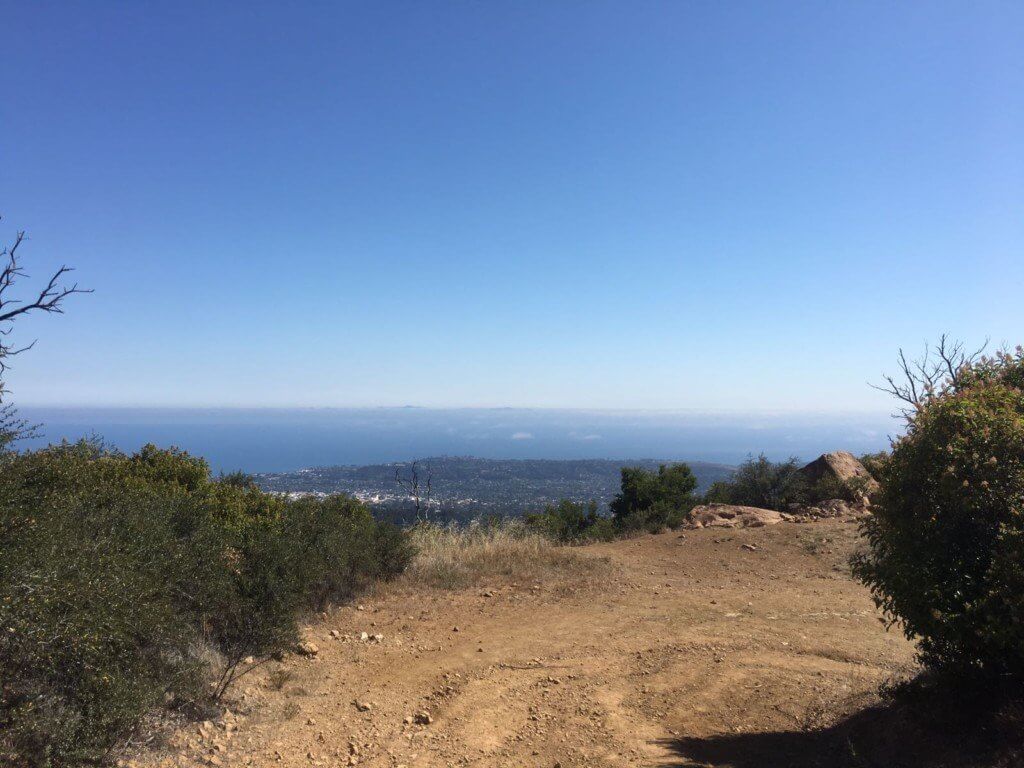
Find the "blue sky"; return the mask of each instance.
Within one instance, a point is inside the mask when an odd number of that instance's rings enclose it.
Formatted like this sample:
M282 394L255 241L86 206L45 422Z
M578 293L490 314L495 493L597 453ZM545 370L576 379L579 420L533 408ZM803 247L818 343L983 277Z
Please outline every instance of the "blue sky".
M308 406L418 405L887 411L888 399L866 386L892 368L895 352L945 331L972 341L1024 342L1024 3L458 2L406 3L0 2L5 41L0 157L0 234L29 230L24 256L37 275L65 261L96 294L69 302L67 315L26 322L17 333L41 341L7 376L14 401L23 404Z

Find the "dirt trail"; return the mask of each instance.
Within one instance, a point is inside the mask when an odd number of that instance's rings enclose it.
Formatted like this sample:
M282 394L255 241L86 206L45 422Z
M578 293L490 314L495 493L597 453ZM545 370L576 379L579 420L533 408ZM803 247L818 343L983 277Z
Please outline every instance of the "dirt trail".
M913 651L897 632L885 632L865 590L850 579L845 560L856 543L856 527L849 523L827 522L732 531L716 529L663 534L584 548L583 552L612 561L607 574L595 583L495 584L455 593L390 590L353 607L336 610L308 631L319 650L314 658L293 657L239 684L236 715L206 728L188 727L155 762L167 765L342 766L492 766L819 765L847 764L828 752L843 745L799 742L800 734L827 727L874 700L880 683L911 668ZM416 722L418 713L429 713L430 723Z

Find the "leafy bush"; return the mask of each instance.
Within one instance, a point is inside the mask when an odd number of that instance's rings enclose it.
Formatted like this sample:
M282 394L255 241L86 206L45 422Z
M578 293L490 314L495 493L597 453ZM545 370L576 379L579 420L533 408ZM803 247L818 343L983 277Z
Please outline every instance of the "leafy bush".
M319 610L329 603L345 599L372 581L391 578L402 571L412 555L408 540L396 526L388 523L376 523L367 507L356 499L344 496L332 496L325 499L304 498L290 504L283 519L291 540L297 543L301 582L305 585L310 604Z
M289 502L234 478L211 482L205 462L178 451L147 447L130 457L89 442L22 454L2 454L0 470L0 761L13 764L60 765L101 756L134 730L143 714L163 705L178 706L198 701L212 672L206 661L211 646L223 659L215 692L219 694L243 670L246 656L260 658L286 650L297 638L297 613L349 595L372 579L389 577L400 571L412 556L406 536L392 527L378 524L358 501L340 497Z
M802 470L801 463L795 457L783 462L772 462L762 454L755 459L750 457L739 466L731 479L713 483L704 497L706 503L720 503L749 506L784 511L791 505L809 505L832 499L842 499L849 502L857 502L868 493L869 478L854 478L842 480L832 475L824 475L816 482L810 483ZM880 465L880 458L875 465Z
M611 519L600 515L596 501L590 501L587 505L569 500L562 500L556 505L547 505L543 512L526 515L526 523L531 529L539 531L554 541L560 543L577 543L587 541L608 541L614 537L615 530Z
M853 503L860 501L870 493L871 479L867 477L853 477L842 479L833 475L825 475L806 489L803 503L810 504L815 504L825 500L838 499Z
M929 392L909 415L907 434L894 443L890 457L880 467L881 490L872 515L864 524L871 551L855 559L855 572L871 589L877 604L902 625L907 637L918 639L923 662L939 670L1017 677L1024 675L1024 353L970 361L939 389Z
M0 502L0 667L3 688L0 697L0 752L41 764L91 758L131 731L141 713L162 702L165 693L181 697L194 697L200 671L194 651L201 636L197 624L199 604L218 570L220 553L211 530L190 524L196 512L188 496L125 484L118 495L102 478L109 468L96 466L84 446L5 461Z
M879 481L881 480L882 471L889 456L888 451L878 451L880 452L865 454L859 457L859 460L874 480Z
M624 467L621 471L620 493L612 500L610 506L615 526L619 531L626 532L641 530L656 532L666 527L679 527L697 502L693 495L697 482L688 465L680 463L671 465L662 465L656 473L639 468Z
M757 507L782 511L790 504L807 502L810 496L807 482L800 470L801 465L795 457L783 462L772 462L762 454L755 459L751 457L742 463L729 481L718 481L712 485L705 497L708 502L716 502Z

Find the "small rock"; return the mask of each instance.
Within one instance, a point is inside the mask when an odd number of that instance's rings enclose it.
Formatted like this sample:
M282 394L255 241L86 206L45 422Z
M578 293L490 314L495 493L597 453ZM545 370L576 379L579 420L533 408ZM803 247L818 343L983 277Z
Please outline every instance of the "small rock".
M313 657L317 655L319 651L319 649L317 645L309 641L303 641L298 644L297 649L300 654L307 657Z
M432 717L429 712L425 711L421 711L415 715L414 719L417 724L428 725L432 723L433 721Z

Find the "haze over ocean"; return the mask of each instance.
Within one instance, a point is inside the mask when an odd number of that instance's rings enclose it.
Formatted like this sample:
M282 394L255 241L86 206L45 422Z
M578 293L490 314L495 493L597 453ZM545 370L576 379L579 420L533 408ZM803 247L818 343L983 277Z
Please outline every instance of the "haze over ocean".
M41 437L25 442L25 448L96 435L122 450L131 451L150 441L161 446L174 445L206 458L214 471L243 469L248 472L289 471L311 466L378 463L441 455L493 458L583 458L697 460L732 464L762 451L775 460L792 456L809 459L825 451L843 449L858 453L883 449L900 424L878 414L820 414L785 412L756 414L673 411L586 411L582 410L381 408L371 409L183 409L24 408L22 415L43 426Z

